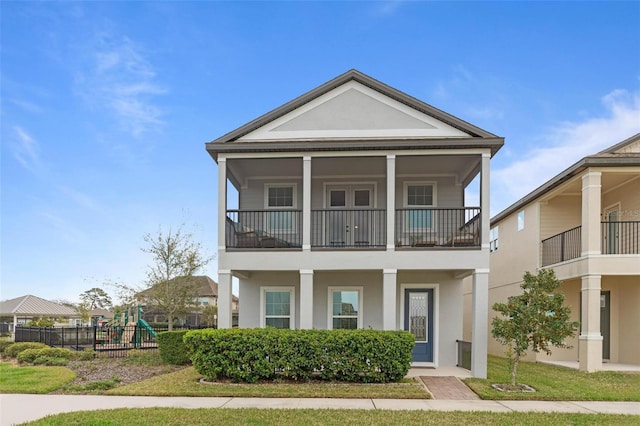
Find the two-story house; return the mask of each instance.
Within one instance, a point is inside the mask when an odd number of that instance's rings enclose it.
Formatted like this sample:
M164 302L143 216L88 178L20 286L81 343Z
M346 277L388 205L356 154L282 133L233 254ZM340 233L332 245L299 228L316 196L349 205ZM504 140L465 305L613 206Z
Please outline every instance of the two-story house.
M579 369L590 372L602 369L602 361L623 364L640 365L640 133L601 152L582 159L497 215L491 221L490 242L491 246L489 299L490 305L520 292L519 286L526 270L534 274L539 268L552 268L563 283L561 290L565 293L566 303L572 307L573 320L581 323L579 335L570 341L572 349L554 349L550 357L543 353L529 355L530 360L579 361ZM489 345L490 353L503 354L505 349L491 339Z
M486 377L489 252L489 179L490 159L503 145L504 139L448 114L353 69L229 133L205 145L218 166L218 242L219 327L231 327L232 276L238 278L241 303L239 327L278 327L302 329L369 328L384 330L408 330L415 335L414 365L435 366L456 366L457 340L463 337L463 278L473 277L473 298L472 375ZM468 206L465 201L465 190L473 191L480 200Z

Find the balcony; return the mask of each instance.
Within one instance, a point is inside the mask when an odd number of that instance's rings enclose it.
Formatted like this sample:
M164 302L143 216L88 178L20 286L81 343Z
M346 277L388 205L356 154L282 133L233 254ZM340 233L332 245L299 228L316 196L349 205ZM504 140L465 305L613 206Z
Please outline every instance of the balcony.
M640 254L640 221L615 222L601 222L601 253L605 255L626 254ZM546 266L577 258L581 256L581 227L579 226L553 236L542 241L542 266Z
M395 216L394 243L396 247L409 249L416 248L424 249L435 248L480 248L480 208L472 208L422 208L396 209ZM385 249L387 245L387 211L383 209L317 209L311 211L311 226L310 241L312 249ZM233 249L287 249L300 250L302 246L302 210L228 210L226 220L226 247Z

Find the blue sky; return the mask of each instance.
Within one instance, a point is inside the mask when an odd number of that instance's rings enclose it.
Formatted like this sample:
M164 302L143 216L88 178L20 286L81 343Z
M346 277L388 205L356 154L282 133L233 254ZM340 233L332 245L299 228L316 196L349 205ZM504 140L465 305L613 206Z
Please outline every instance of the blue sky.
M216 166L203 144L353 68L506 139L506 145L492 160L492 214L497 213L586 154L595 153L640 131L640 2L351 2L1 2L1 11L1 217L0 300L31 294L46 298L76 300L81 292L110 280L134 286L142 285L150 259L142 251L144 234L185 224L210 255L215 255L216 215ZM214 260L205 272L215 279L217 266Z

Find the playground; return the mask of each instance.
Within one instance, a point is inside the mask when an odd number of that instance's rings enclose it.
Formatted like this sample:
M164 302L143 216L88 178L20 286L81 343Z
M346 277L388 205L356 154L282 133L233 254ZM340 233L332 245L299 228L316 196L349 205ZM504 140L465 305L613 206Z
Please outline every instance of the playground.
M141 306L130 306L126 311L116 314L113 320L108 323L106 327L96 329L95 344L97 350L104 350L153 348L157 347L156 339L157 333L142 317L143 310Z

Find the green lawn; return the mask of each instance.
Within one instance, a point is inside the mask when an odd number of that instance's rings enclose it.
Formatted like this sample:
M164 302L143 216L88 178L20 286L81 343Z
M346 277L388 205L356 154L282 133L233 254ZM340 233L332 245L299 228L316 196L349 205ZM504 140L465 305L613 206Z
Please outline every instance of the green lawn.
M0 393L16 393L45 394L58 389L75 378L76 374L71 370L65 367L37 366L25 366L17 367L7 362L0 362Z
M416 399L427 399L431 396L416 381L405 381L401 383L381 384L348 384L325 382L249 384L220 383L212 384L204 384L199 382L200 376L192 366L175 372L159 376L140 382L112 389L104 393L115 395L174 396L222 396L245 397L287 397L310 398L318 397L345 398L393 398Z
M638 424L638 416L589 414L543 413L510 413L407 411L373 410L314 410L306 409L292 410L264 409L194 409L172 408L138 408L101 411L69 413L52 416L25 424L59 426L78 425L114 425L133 424L142 426L149 425L239 425L303 425L307 426L322 425L332 426L355 425L423 425L427 424L448 425L536 425L567 425L590 424L623 426Z
M613 401L640 401L640 374L612 372L585 373L571 369L527 362L521 362L518 369L517 381L533 387L538 392L530 393L513 393L499 392L490 387L493 383L509 383L510 379L506 359L493 356L488 357L488 380L469 378L464 382L477 393L482 399L497 400L511 399L548 400L584 400Z

